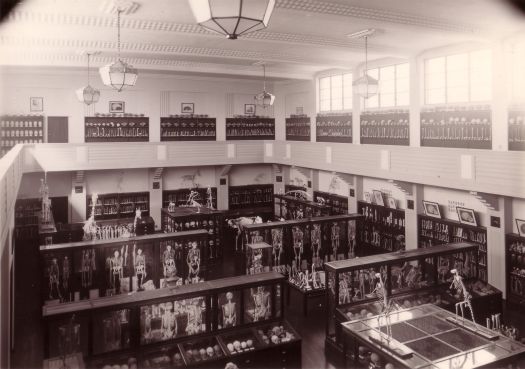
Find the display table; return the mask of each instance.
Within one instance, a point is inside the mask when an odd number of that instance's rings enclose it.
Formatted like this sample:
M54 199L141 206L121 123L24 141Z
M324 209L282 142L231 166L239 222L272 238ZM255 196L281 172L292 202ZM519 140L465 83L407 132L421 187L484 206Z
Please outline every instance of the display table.
M371 316L343 323L344 343L348 351L352 353L348 367L354 367L359 364L368 367L383 367L389 362L396 368L482 368L505 367L509 364L517 365L525 363L525 345L490 330L465 318L464 325L460 318L456 321L456 315L432 304L426 304L397 311L390 315L392 337L387 340L385 319L381 318L378 325L378 316Z
M311 310L313 303L318 308L325 306L326 298L326 288L323 287L314 289L306 290L287 280L285 284L287 290L286 291L286 297L287 307L291 304L295 306L300 306L302 312L304 316L308 315L309 310Z

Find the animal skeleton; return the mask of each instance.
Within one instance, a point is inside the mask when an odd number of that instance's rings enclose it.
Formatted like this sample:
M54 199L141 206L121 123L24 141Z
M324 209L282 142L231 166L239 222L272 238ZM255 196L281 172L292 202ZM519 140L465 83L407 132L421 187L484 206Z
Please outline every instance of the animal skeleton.
M233 219L228 219L227 222L229 226L236 229L237 231L235 246L237 252L238 248L239 240L243 232L245 226L251 224L262 224L262 218L258 216L253 217L241 217ZM248 243L248 236L249 235L245 234L246 238L246 242ZM241 247L242 250L242 244Z
M454 288L459 296L463 295L463 300L455 304L456 318L456 322L458 319L458 312L460 309L462 318L462 322L464 325L464 307L466 306L469 310L471 314L472 320L475 324L476 323L471 301L472 296L467 290L463 282L463 279L456 269L452 269L451 274L453 275L453 279L450 288ZM475 327L477 331L477 326L475 326Z
M381 273L376 273L375 276L378 280L375 287L374 292L378 298L378 303L379 301L381 311L377 318L378 329L382 328L381 327L381 318L384 317L385 321L387 340L388 342L392 337L391 325L390 316L391 312L399 308L394 301L390 300L387 295L386 287L382 278Z
M310 201L312 200L312 196L305 191L299 190L292 190L285 193L285 196L292 196L298 199L307 200L305 201Z

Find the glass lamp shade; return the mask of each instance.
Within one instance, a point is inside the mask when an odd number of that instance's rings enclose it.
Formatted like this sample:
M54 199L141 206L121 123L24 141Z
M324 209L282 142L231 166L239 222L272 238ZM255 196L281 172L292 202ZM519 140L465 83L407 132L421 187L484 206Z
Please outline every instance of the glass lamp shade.
M76 94L79 101L85 103L86 105L90 105L99 101L100 95L100 91L94 88L89 85L85 86L76 90Z
M276 96L272 94L265 91L262 92L254 97L254 98L259 106L260 105L264 107L272 106L274 102Z
M198 24L207 29L214 32L225 35L229 39L235 39L239 36L266 28L268 24L275 5L275 0L190 0L190 5L193 13Z
M138 74L138 70L130 65L119 59L119 60L111 64L109 64L100 68L99 71L102 81L104 85L113 87L115 89L120 92L123 88L127 87L131 87L135 85L137 78Z
M379 84L377 80L367 74L366 74L361 77L353 82L353 88L355 93L364 98L367 99L377 94L379 90Z

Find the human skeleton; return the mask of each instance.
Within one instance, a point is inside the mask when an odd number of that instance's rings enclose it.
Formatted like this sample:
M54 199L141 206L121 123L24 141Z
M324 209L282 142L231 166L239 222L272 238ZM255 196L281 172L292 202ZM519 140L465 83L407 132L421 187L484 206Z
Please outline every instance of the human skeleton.
M332 254L333 260L337 260L337 254L339 247L340 241L340 237L339 233L340 229L339 225L336 222L332 224L331 231L331 238Z
M175 260L175 252L172 248L171 245L167 245L165 251L164 251L162 256L163 268L163 273L164 279L173 279L177 277L177 270Z
M147 276L146 267L146 260L145 256L140 248L136 251L136 244L134 244L133 249L133 261L135 272L137 279L138 291L143 290L143 284L144 280Z
M87 288L92 285L93 276L93 272L96 268L95 257L95 252L94 248L89 250L82 250L81 274L81 281L82 287Z
M394 301L390 300L387 296L386 286L385 285L381 273L376 273L375 276L378 280L375 287L374 292L378 298L378 301L380 305L380 313L377 317L378 330L381 326L381 318L383 317L385 321L386 333L388 342L392 337L391 325L390 316L391 312L396 310L398 308Z
M201 331L202 321L202 310L198 299L194 299L191 304L187 307L187 312L188 322L186 328L186 332L190 335L199 333Z
M236 321L237 317L236 312L236 303L232 301L233 297L233 293L231 292L227 292L226 295L227 301L226 303L222 305L223 323L223 328L232 327L236 325Z
M318 267L322 266L322 262L320 258L321 242L321 225L319 224L314 224L312 229L311 232L311 240L313 255L312 260L312 264Z
M88 240L97 239L97 231L100 232L100 231L97 226L95 219L95 209L98 198L98 194L92 194L91 200L92 204L90 217L86 220L83 227L84 235L84 240Z
M121 281L123 277L123 268L127 263L128 248L126 244L126 246L122 246L121 251L115 250L113 257L109 259L110 279L110 287L116 294L120 293Z
M188 275L188 283L197 283L200 279L199 275L200 271L200 261L201 263L200 255L200 251L197 246L197 242L191 242L191 247L187 255L187 263L189 268Z
M49 299L51 299L55 298L55 296L52 290L56 290L56 295L59 299L63 299L62 298L60 291L59 283L60 275L60 271L57 259L53 258L51 262L51 264L48 268L49 282Z
M458 312L461 311L462 322L464 325L464 307L466 306L470 312L473 322L476 323L474 314L473 309L471 303L472 296L467 290L463 282L463 279L456 269L453 269L450 271L453 276L453 279L450 288L456 290L457 295L463 296L463 300L455 304L456 320L458 322Z
M260 320L265 319L270 311L270 300L269 295L262 286L258 286L255 294L252 289L252 295L254 302L254 311L253 316L254 320L252 321L256 322Z
M302 230L298 227L293 227L292 229L293 241L294 261L293 262L292 269L295 267L296 271L300 269L301 255L302 257L303 249L303 236L304 234Z
M175 315L172 310L173 306L173 302L168 302L164 304L164 312L161 319L161 327L162 335L163 339L168 339L174 337L176 334L177 324Z
M42 200L42 222L45 223L49 223L51 220L51 201L49 197L49 188L47 184L47 176L46 179L41 179L40 193Z
M348 303L351 301L350 296L350 290L348 282L348 278L346 274L344 274L340 280L339 285L339 303L341 304Z
M273 228L275 229L271 229L272 241L274 264L274 268L279 271L279 269L281 266L281 255L283 251L283 245L282 240L283 236L282 229L278 228Z

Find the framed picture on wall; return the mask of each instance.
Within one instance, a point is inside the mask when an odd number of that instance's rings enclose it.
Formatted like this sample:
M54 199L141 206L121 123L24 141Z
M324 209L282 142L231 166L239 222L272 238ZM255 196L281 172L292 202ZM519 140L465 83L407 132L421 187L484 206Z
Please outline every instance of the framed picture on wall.
M372 203L371 196L370 192L364 192L364 198L365 202L370 203Z
M516 223L518 232L521 237L525 237L525 220L517 219L516 218Z
M43 110L43 97L30 97L30 111L33 112L42 112Z
M244 109L244 114L247 115L255 115L256 109L256 105L254 104L245 104Z
M396 206L396 200L392 197L391 196L387 198L387 203L389 208L394 209L398 208Z
M181 103L181 113L186 114L193 114L194 112L194 103Z
M441 215L439 205L438 203L423 200L423 204L425 215L436 218L441 219Z
M109 113L125 113L125 102L121 101L110 101L109 104Z
M474 210L466 208L460 207L456 207L456 209L460 223L470 225L477 226L477 223Z
M383 206L385 206L382 194L382 192L377 190L373 190L373 196L375 204Z

